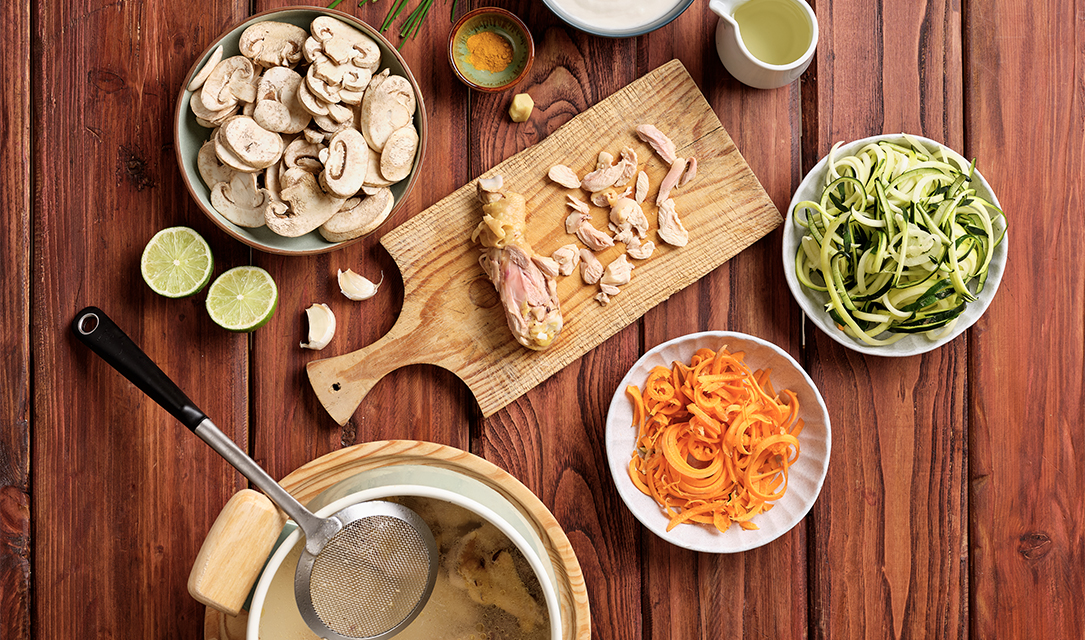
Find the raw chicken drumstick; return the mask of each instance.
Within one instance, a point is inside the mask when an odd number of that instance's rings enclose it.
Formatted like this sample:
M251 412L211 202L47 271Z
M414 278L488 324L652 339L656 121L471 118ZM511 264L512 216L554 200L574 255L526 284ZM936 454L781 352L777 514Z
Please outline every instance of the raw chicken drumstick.
M479 179L477 188L478 198L482 204L483 218L472 234L472 241L481 243L483 252L478 260L499 294L510 330L519 343L531 349L540 350L549 347L562 328L563 322L554 279L541 271L535 262L536 254L525 238L526 202L522 194L502 191L503 181L499 175L488 179Z

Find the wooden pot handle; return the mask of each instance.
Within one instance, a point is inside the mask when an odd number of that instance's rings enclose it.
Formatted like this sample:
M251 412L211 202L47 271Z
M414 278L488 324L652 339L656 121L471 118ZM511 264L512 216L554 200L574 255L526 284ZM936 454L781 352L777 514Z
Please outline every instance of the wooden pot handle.
M286 521L285 515L262 493L249 489L243 489L230 498L219 514L206 537L193 565L188 582L189 593L199 602L231 616L236 616L242 609Z

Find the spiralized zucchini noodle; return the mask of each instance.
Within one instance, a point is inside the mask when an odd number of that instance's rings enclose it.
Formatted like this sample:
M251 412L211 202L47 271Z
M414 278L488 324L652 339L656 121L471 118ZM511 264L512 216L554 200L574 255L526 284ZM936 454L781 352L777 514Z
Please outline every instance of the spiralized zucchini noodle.
M892 344L910 334L921 333L934 341L949 334L969 303L975 301L986 281L994 249L1004 240L1006 227L1003 211L976 192L972 185L976 166L942 145L932 151L915 138L905 135L903 142L878 141L864 146L853 155L838 156L838 141L829 152L824 189L819 200L798 202L793 212L793 223L806 230L795 255L795 272L800 283L809 290L828 293L827 312L840 329L852 337L872 346Z

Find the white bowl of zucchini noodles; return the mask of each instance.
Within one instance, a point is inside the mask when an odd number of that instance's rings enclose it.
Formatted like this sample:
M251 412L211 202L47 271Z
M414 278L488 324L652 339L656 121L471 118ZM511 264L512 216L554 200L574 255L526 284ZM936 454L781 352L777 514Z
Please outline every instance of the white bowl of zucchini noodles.
M937 348L959 336L982 316L998 289L1006 264L1008 240L1006 220L995 194L973 162L932 139L905 134L872 136L846 144L837 143L802 180L789 206L781 251L788 286L807 317L820 329L842 345L862 353L894 357L918 355Z

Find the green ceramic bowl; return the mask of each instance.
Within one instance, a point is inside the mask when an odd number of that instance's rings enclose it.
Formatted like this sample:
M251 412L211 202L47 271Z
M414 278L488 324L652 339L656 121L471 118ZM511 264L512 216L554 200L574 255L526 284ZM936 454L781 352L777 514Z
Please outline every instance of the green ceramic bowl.
M241 32L256 22L275 21L293 24L308 30L313 20L321 15L334 17L362 31L377 43L382 55L379 69L389 68L392 74L405 77L414 89L417 105L414 120L419 136L419 144L414 168L406 178L391 186L395 204L386 221L395 215L418 179L426 148L428 125L423 98L416 81L405 61L392 45L374 28L350 15L339 11L312 7L290 7L266 12L253 16L214 40L196 60L182 83L175 110L174 134L176 158L186 187L199 207L215 224L229 235L249 246L265 252L284 255L303 255L329 252L358 241L365 236L338 243L331 243L324 240L317 231L295 238L279 236L266 227L250 228L237 226L218 213L210 202L210 189L201 179L197 166L197 156L200 148L212 131L198 124L189 106L191 94L187 89L190 79L200 70L216 48L222 44L224 57L238 55Z
M534 59L534 44L530 32L522 21L509 11L495 7L484 7L470 12L461 17L450 32L448 54L451 65L458 78L470 88L487 92L499 92L510 88L526 77ZM511 60L506 67L499 71L481 70L471 64L472 56L468 41L471 37L487 31L497 34L511 46Z

